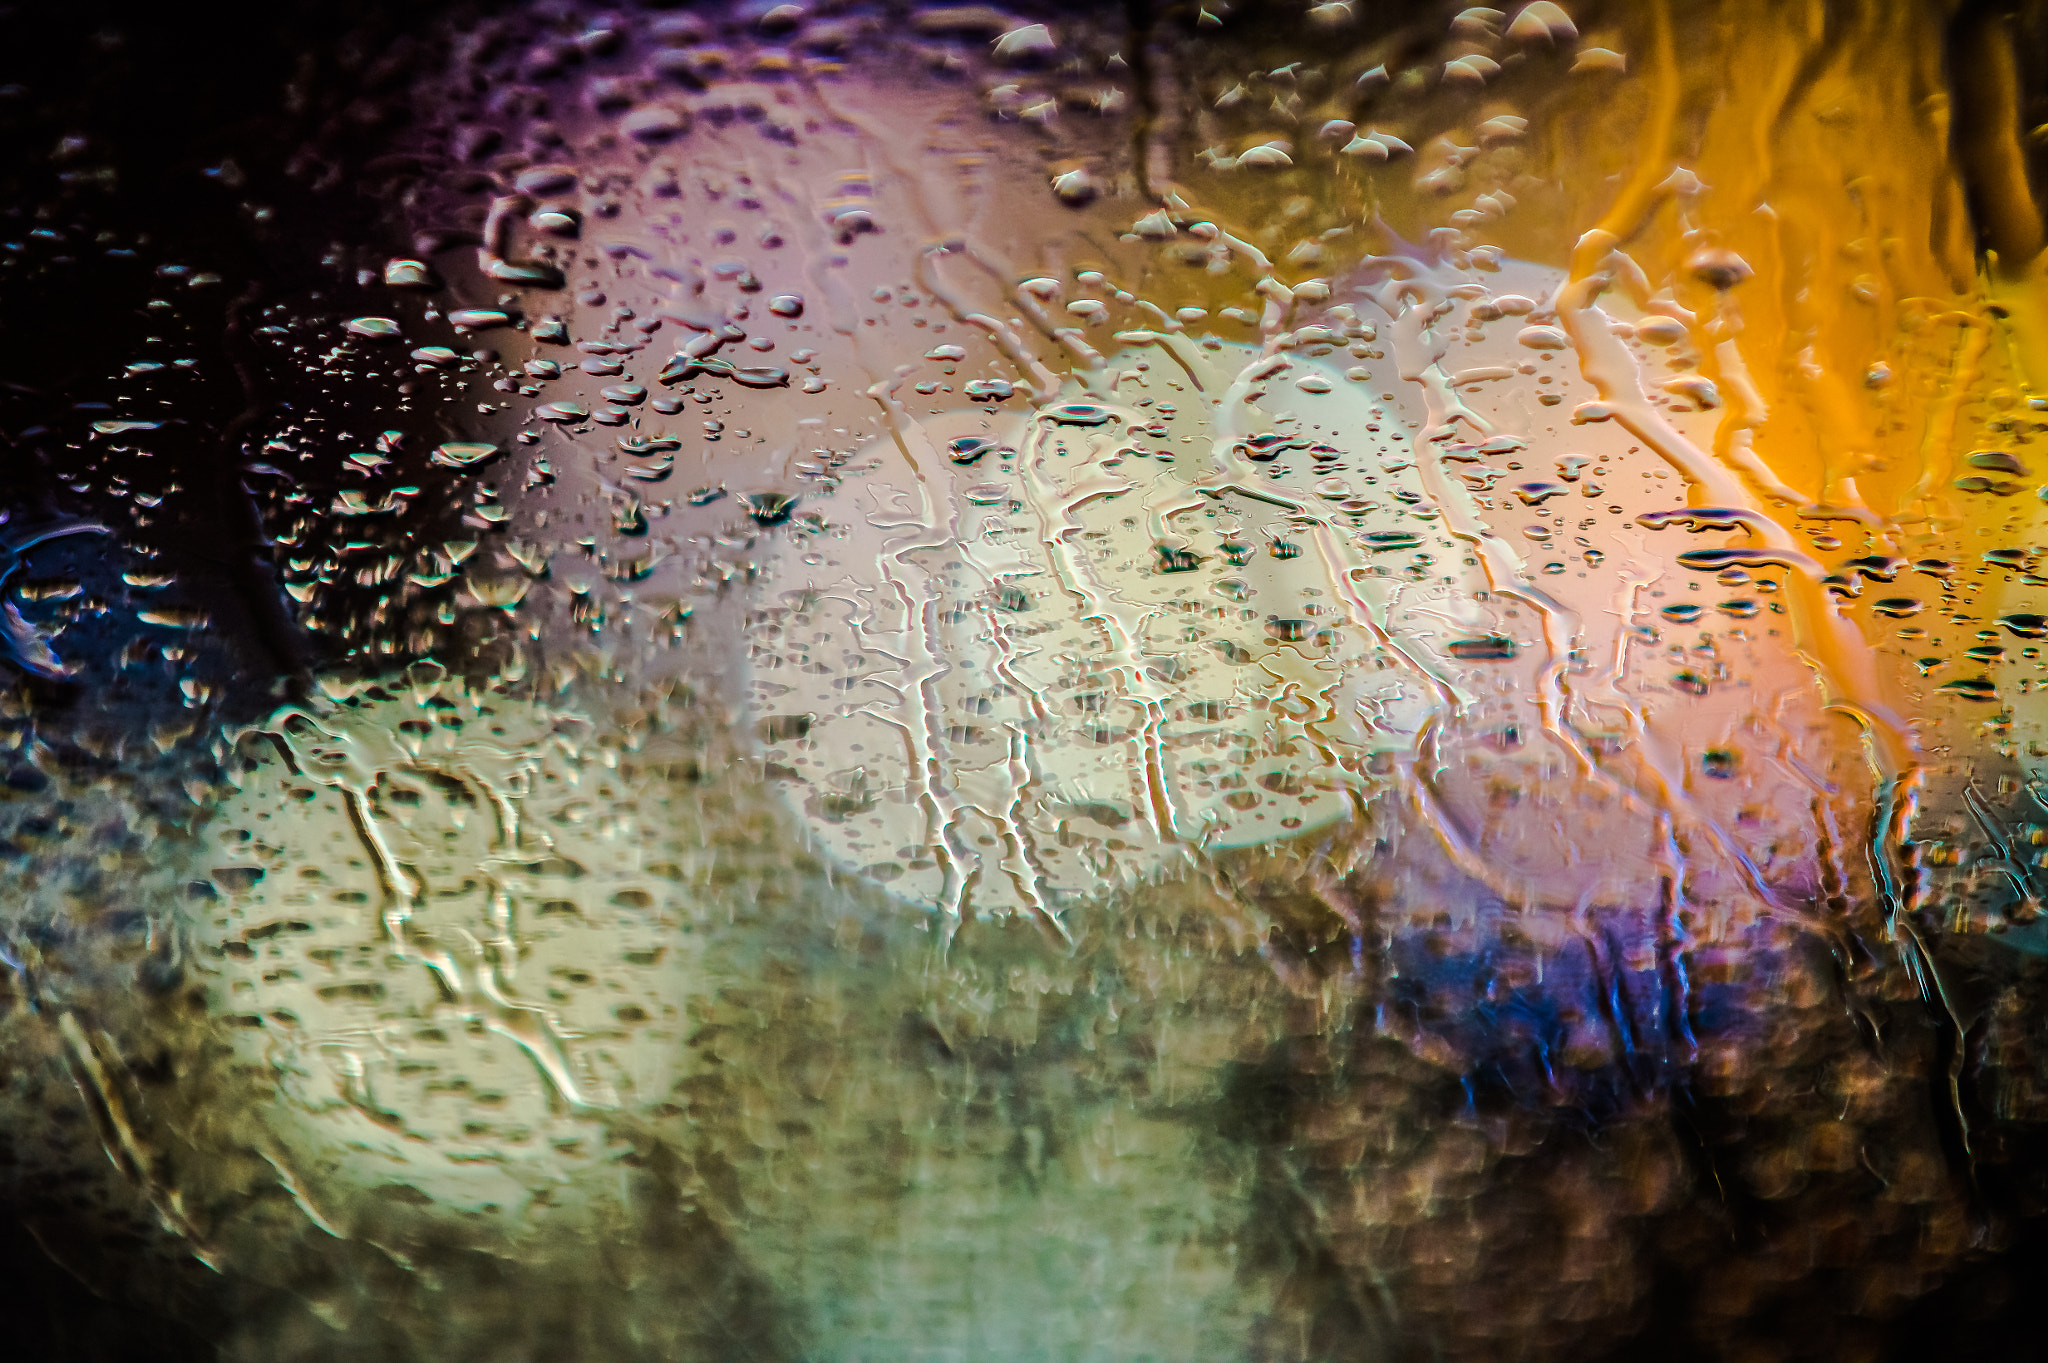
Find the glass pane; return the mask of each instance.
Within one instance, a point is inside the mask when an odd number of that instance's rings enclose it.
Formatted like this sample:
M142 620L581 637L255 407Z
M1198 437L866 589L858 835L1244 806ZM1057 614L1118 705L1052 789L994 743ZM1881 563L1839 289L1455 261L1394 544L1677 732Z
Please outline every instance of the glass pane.
M1283 1360L2018 1357L2042 1238L2045 755L2042 436L2048 428L2041 208L2048 32L2030 7L1723 3L931 5L846 3L604 7L558 2L253 16L17 14L37 68L0 87L8 153L0 282L12 344L0 400L0 1011L11 1301L39 1358Z

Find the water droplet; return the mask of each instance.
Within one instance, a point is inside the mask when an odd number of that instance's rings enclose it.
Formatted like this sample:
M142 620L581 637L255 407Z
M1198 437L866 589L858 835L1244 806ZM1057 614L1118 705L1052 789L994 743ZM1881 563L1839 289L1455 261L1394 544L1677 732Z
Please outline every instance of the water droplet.
M1753 270L1740 256L1723 248L1707 247L1695 252L1686 262L1686 268L1694 277L1718 290L1730 290L1751 277ZM1598 48L1581 50L1580 63L1586 63L1598 52L1617 63L1621 60L1618 55Z
M2024 475L2024 468L2018 459L2008 452L1983 450L1968 454L1966 461L1969 466L1993 472L2015 475Z
M1307 640L1313 631L1313 624L1306 619L1273 617L1266 620L1264 627L1268 636L1282 642L1297 643Z
M432 268L423 261L406 258L395 258L387 262L383 274L383 282L387 287L434 289L441 287L441 283Z
M472 468L489 460L499 452L499 446L489 443L450 442L439 445L430 457L433 463L446 467L460 469Z
M476 331L492 329L509 325L511 319L510 314L500 309L490 308L466 308L452 311L447 314L447 321L459 331Z
M1042 414L1047 420L1059 425L1074 427L1095 427L1109 422L1115 415L1112 410L1099 404L1084 402L1067 402L1050 406L1044 409Z
M620 120L620 130L625 136L644 143L661 143L672 139L689 130L689 121L682 111L663 104L646 104L632 110Z
M1560 45L1576 40L1578 31L1566 12L1552 0L1535 0L1519 11L1506 29L1506 37L1515 42Z
M1035 23L1014 28L1002 34L993 44L994 55L998 61L1011 65L1032 65L1048 60L1057 55L1059 46L1050 29L1043 23Z
M1516 646L1513 640L1501 635L1489 635L1453 640L1447 643L1444 648L1454 658L1465 661L1498 661L1510 659L1515 655Z
M519 193L537 196L557 194L575 187L577 180L575 167L564 164L542 164L519 172L513 183Z
M546 289L558 289L564 286L564 276L560 269L547 263L535 261L516 261L493 258L485 263L483 270L485 277L501 282Z
M1667 347L1678 343L1686 338L1687 330L1684 324L1676 319L1652 314L1635 323L1635 334L1638 339L1648 344L1660 347Z
M1939 692L1956 696L1962 699L1978 702L1995 702L1998 698L1996 685L1988 679L1981 678L1961 679L1943 684L1937 688Z
M1600 47L1587 47L1579 50L1571 68L1572 74L1589 73L1608 73L1618 75L1627 73L1626 56L1613 50Z
M537 210L529 216L528 223L536 231L550 235L568 238L573 238L579 233L581 226L580 216L571 210L553 207Z
M1235 165L1253 169L1276 170L1292 167L1294 163L1289 150L1285 145L1269 142L1250 147L1235 158Z
M739 494L739 501L749 517L761 525L772 525L787 519L796 506L798 499L794 494L771 490L746 492Z
M504 610L509 613L521 603L531 588L531 581L525 576L510 576L499 578L479 578L472 576L465 580L464 590L479 607Z
M1732 564L1789 567L1796 566L1796 562L1782 554L1768 549L1727 548L1685 551L1676 558L1680 566L1699 571L1717 572Z
M1051 187L1056 197L1063 203L1071 207L1081 207L1094 202L1102 194L1102 185L1092 171L1085 167L1074 167L1056 174L1051 178Z

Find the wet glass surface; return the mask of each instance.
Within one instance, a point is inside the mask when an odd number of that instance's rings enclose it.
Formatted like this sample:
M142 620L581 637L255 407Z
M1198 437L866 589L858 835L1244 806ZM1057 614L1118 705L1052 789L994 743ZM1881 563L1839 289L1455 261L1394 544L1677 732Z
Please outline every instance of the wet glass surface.
M1630 5L588 6L562 3L181 17L14 12L29 51L0 86L8 372L0 377L0 1030L9 1301L38 1357L290 1359L1915 1359L2025 1356L2042 1241L2048 800L2042 459L2048 356L2036 174L2048 70L2039 16L1984 6Z

